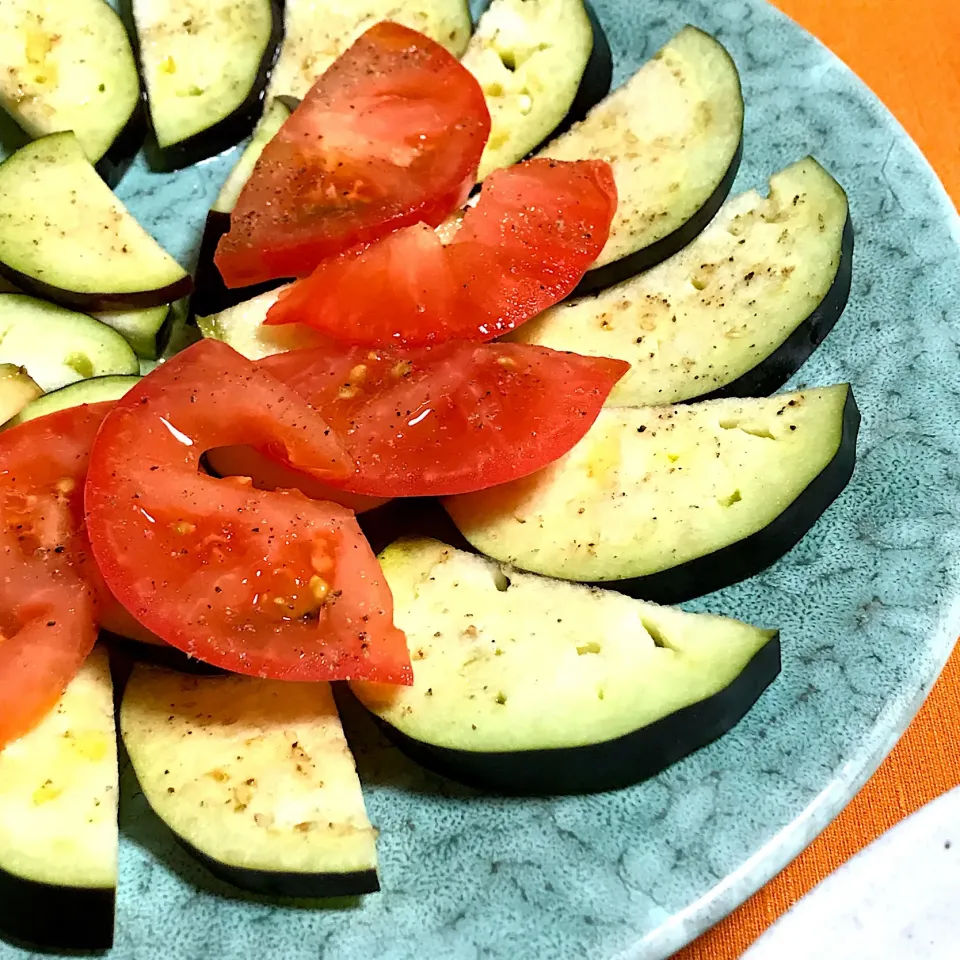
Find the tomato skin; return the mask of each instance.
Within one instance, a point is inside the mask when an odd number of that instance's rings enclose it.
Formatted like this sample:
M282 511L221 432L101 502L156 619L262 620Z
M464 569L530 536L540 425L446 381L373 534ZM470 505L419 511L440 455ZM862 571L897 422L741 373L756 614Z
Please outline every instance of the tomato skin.
M368 349L332 342L326 347L266 357L257 364L300 393L322 414L358 462L355 474L328 482L352 492L381 497L440 496L477 491L525 476L548 465L572 448L594 422L614 385L630 367L625 361L563 353L538 346L508 343L480 344L454 341L433 347Z
M443 47L419 33L392 22L381 22L368 29L318 80L262 154L231 215L231 230L220 242L214 259L228 288L274 279L307 275L319 261L358 244L370 243L397 229L420 221L437 225L467 198L491 127L484 94L475 78Z
M454 339L485 341L502 335L570 294L605 245L616 204L616 190L611 168L605 161L560 161L536 159L496 172L485 179L478 204L467 211L459 229L447 245L425 223L405 228L371 246L349 251L320 263L311 275L287 288L268 312L266 324L305 323L326 336L357 345L427 345Z
M284 680L314 681L379 676L386 682L410 683L412 676L404 635L392 625L392 595L351 511L333 504L313 502L295 493L264 492L235 480L222 480L200 474L200 458L207 448L241 443L280 444L292 462L324 479L344 478L355 468L336 436L303 399L224 344L203 340L158 368L120 400L104 422L92 449L85 493L87 524L93 550L109 589L143 626L175 647L210 664L239 673Z
M0 705L0 748L28 732L52 709L93 648L97 637L98 604L103 587L84 533L82 499L90 445L111 404L75 407L27 422L0 434Z

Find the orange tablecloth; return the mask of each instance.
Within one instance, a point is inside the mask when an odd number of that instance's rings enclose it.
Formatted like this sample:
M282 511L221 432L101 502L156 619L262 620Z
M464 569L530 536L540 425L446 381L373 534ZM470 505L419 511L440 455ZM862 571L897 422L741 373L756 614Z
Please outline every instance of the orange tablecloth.
M960 2L956 0L776 0L775 4L817 36L859 74L893 112L922 149L956 203L960 207ZM675 956L675 960L734 960L797 900L842 863L904 817L960 782L960 649L959 645L919 715L888 759L839 818L791 865L724 921Z

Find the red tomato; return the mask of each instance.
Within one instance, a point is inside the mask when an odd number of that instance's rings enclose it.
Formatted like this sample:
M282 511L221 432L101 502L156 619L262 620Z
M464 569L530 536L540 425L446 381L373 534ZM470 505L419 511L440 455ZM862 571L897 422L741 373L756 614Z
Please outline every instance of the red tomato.
M0 747L28 732L51 710L92 649L97 638L97 603L100 581L83 528L83 481L94 436L111 404L75 407L32 420L0 434L0 708Z
M464 201L475 180L479 161L490 130L490 119L483 92L474 77L442 46L413 30L389 21L372 26L323 74L263 152L233 211L230 232L220 241L215 258L227 287L238 287L276 278L306 276L320 260L358 244L373 242L400 227L421 221L437 225Z
M606 241L616 204L616 190L610 166L604 161L575 161L533 160L492 174L485 180L478 204L466 213L460 228L446 247L435 232L423 223L397 232L377 244L321 262L311 276L288 287L267 314L267 324L306 323L330 337L358 345L420 345L457 339L485 341L505 333L567 296L599 254Z
M209 472L220 477L249 477L254 487L261 490L298 490L310 499L333 502L359 513L373 509L385 503L384 499L363 496L336 489L312 476L296 470L248 445L213 448L205 453Z
M434 347L377 350L333 344L326 348L298 351L265 358L259 365L303 395L339 435L358 464L353 476L328 481L351 491L377 497L450 495L471 492L511 481L539 470L566 453L590 428L614 385L630 367L625 361L569 354L526 344L452 342Z
M243 443L281 445L290 461L324 479L341 478L355 468L335 435L302 398L224 344L208 340L194 345L154 371L117 403L104 422L91 453L85 498L89 538L108 587L142 625L175 647L210 664L239 673L279 679L311 681L361 677L408 684L412 676L404 635L392 625L392 595L352 512L334 504L313 502L299 494L257 491L247 483L210 477L199 472L201 455L207 448Z

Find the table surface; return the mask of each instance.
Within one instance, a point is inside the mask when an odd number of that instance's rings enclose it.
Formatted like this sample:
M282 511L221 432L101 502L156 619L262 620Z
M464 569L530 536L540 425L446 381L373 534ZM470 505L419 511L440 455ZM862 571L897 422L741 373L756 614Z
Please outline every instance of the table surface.
M776 5L824 42L875 91L920 146L956 204L960 205L960 4L955 0L776 0ZM960 723L960 650L959 646L917 718L892 754L840 817L794 862L729 917L677 955L674 960L735 960L779 917L825 877L899 821L960 783L960 739L955 735Z

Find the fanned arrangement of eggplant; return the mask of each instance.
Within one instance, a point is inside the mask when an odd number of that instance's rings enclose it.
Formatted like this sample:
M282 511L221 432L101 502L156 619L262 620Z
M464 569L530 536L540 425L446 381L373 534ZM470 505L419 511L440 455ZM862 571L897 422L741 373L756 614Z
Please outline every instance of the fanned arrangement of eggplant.
M836 323L846 305L851 281L853 230L843 189L813 158L807 158L772 176L768 198L751 191L728 201L707 228L685 248L657 267L592 296L566 302L540 314L510 336L515 341L628 360L632 368L608 398L611 406L638 406L731 396L761 396L779 388L796 372Z
M177 169L236 144L253 131L206 219L188 325L186 299L194 283L110 191L146 127L135 57L122 22L102 0L0 2L0 103L34 139L0 164L0 625L0 907L0 932L46 948L105 949L112 943L117 872L117 748L108 650L121 657L120 732L148 805L201 865L234 887L270 897L354 897L379 890L377 842L348 740L364 733L341 723L331 684L347 686L403 753L433 772L497 794L554 795L625 789L716 740L742 719L780 672L780 634L730 618L669 607L758 574L794 547L847 485L855 464L859 414L849 383L776 394L838 322L850 290L854 234L843 188L810 156L771 176L769 191L726 199L739 163L744 110L737 67L718 40L687 25L612 94L612 56L602 25L585 0L491 0L474 28L465 0L132 0L135 42L161 165Z
M633 77L591 110L585 119L552 142L537 155L562 160L602 158L611 162L617 186L618 206L604 251L580 284L583 293L614 284L669 257L695 237L714 216L728 194L740 163L743 105L738 72L732 58L715 38L687 25L663 47Z
M839 385L756 399L725 399L680 406L605 409L589 432L568 455L531 477L482 492L446 499L443 504L465 538L483 554L526 570L568 580L609 583L623 592L657 602L679 602L719 589L762 571L794 547L848 483L854 467L860 416L849 384Z
M142 109L140 84L130 40L118 14L103 0L5 0L0 9L0 104L31 137L73 130L85 155L109 184L116 184L141 146L146 127Z

